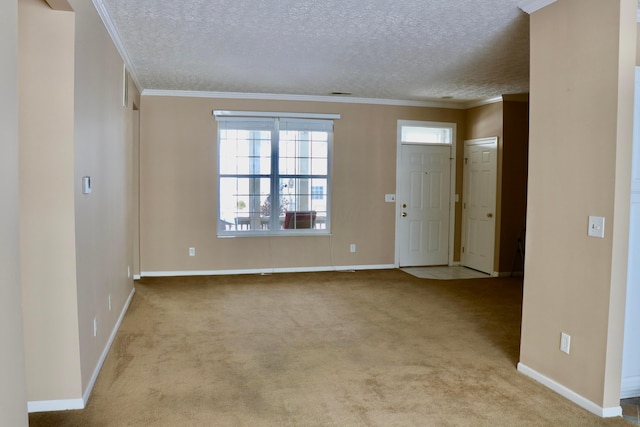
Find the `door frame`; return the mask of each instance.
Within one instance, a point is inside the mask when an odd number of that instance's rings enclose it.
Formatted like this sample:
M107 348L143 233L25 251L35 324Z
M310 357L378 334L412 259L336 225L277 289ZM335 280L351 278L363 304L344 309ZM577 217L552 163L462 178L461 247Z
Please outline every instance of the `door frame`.
M451 134L452 142L450 146L450 167L449 212L449 233L448 266L456 265L454 260L455 226L455 210L457 199L455 191L456 187L457 130L457 124L452 122L419 121L407 120L397 120L396 145L396 171L395 200L395 259L394 264L397 269L400 265L400 234L398 231L400 226L401 212L401 207L397 200L397 196L399 193L401 166L401 155L402 143L401 134L402 126L417 126L439 128L447 128L451 129ZM442 146L442 144L414 144L412 145L437 146Z
M491 145L495 148L496 160L495 171L493 171L496 180L493 182L494 202L493 210L494 214L493 247L490 255L491 259L490 271L487 273L492 276L496 277L500 274L495 271L495 261L497 238L497 231L499 228L498 197L498 137L487 137L483 138L464 140L463 158L466 158L466 151L468 146L486 145ZM461 244L460 265L465 266L465 253L462 252L462 248L465 244L468 231L465 226L466 210L463 205L461 212ZM463 168L463 179L462 202L465 203L468 198L468 193L470 186L468 182L467 169Z

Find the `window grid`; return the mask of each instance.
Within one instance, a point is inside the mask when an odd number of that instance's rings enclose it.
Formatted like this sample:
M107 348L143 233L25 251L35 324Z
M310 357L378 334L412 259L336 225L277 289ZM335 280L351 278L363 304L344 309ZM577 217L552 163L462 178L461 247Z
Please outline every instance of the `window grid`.
M286 129L278 130L279 120L274 120L271 131L261 130L230 129L220 125L219 136L219 222L218 233L222 235L239 235L303 233L329 233L328 189L329 185L329 154L332 131ZM272 200L280 201L274 207Z

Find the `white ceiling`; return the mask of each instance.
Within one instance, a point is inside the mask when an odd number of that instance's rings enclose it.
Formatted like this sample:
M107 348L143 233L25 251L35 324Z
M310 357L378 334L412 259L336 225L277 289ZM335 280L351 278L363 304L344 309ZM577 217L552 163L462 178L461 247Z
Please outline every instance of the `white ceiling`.
M522 0L139 0L94 0L115 35L130 70L141 90L165 90L326 96L334 92L349 92L353 97L418 101L442 101L443 97L454 97L449 102L473 102L510 94L528 92L529 48L529 16L517 7Z

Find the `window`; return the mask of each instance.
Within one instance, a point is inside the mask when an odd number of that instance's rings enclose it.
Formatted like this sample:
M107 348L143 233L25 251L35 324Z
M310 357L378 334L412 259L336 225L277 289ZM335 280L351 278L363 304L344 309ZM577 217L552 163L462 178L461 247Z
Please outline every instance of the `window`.
M418 122L405 122L408 124L400 124L401 133L400 137L402 143L413 144L437 144L452 145L452 129L449 127L444 127L436 126L432 127L422 125Z
M325 234L329 232L330 155L332 138L333 120L291 118L235 117L217 116L218 126L219 192L218 235L305 234Z

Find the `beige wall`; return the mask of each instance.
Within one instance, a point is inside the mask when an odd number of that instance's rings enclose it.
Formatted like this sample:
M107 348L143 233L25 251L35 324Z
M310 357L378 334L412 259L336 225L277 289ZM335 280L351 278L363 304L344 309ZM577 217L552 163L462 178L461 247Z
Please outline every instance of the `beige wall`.
M564 386L601 407L607 408L619 406L624 300L628 230L630 166L636 27L635 19L637 3L633 0L600 1L596 0L560 0L531 15L531 117L526 259L521 346L521 363ZM587 218L590 214L606 217L605 239L587 237ZM566 355L558 350L562 330L571 335L571 355ZM607 66L593 67L594 62Z
M133 101L140 98L134 86L130 84L128 105L123 107L123 63L92 3L82 0L71 1L76 17L75 38L82 43L76 43L75 66L75 109L74 113L75 137L73 157L75 172L73 187L75 194L75 224L77 272L77 304L82 386L83 393L90 381L98 362L133 286L132 278L128 277L128 271L133 265L133 235L132 204L133 160L132 127ZM91 176L92 194L82 195L81 180L83 176ZM97 321L97 337L93 336L93 318ZM109 310L109 297L111 297L111 310Z
M23 331L19 259L19 227L18 112L18 21L17 0L0 2L0 55L3 59L0 63L0 107L0 199L2 203L0 214L0 337L3 349L0 354L0 425L22 427L28 424L26 413L27 411L24 360L24 335Z
M498 137L499 143L502 139L503 125L503 112L504 106L502 101L483 105L466 110L466 125L464 133L464 140L491 137Z
M74 13L53 11L42 0L20 0L19 5L20 182L21 269L24 313L27 386L28 400L68 399L81 397L79 361L75 248L73 111L74 53Z
M229 270L281 268L394 264L395 205L383 202L385 193L395 193L397 119L456 122L458 126L458 149L461 145L464 111L426 108L334 103L261 101L143 96L141 110L140 184L141 188L141 268L143 272ZM337 113L343 117L335 123L332 171L332 236L247 238L220 239L216 237L217 213L216 176L216 124L212 113L213 109ZM196 257L188 257L188 247L196 247ZM357 253L349 253L349 243L356 243Z
M52 10L43 0L20 0L20 47L20 195L21 259L26 351L27 395L29 402L80 399L84 397L119 316L133 288L133 283L127 272L133 257L132 196L133 155L132 102L123 107L123 64L91 2L73 1L74 12ZM82 195L81 180L82 176L91 176L93 193ZM139 95L132 86L129 99L138 99ZM97 323L97 336L93 331L94 317Z

